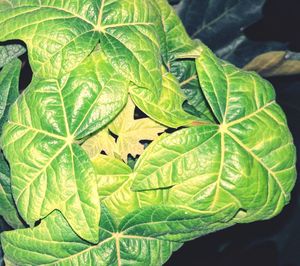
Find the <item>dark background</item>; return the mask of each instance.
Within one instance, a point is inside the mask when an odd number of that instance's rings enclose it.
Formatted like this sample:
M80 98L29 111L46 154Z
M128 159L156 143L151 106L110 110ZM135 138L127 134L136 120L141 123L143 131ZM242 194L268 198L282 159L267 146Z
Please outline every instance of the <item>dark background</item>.
M244 225L237 225L229 229L206 236L187 243L178 251L174 253L170 260L166 265L171 266L251 266L300 266L300 183L299 179L293 192L291 202L278 217L268 221ZM300 52L300 0L268 0L263 11L265 17L244 31L251 40L262 41L277 41L289 43L289 50ZM271 78L270 81L273 83L277 93L277 100L287 114L288 122L294 137L298 152L300 151L300 75L296 76ZM300 172L300 165L298 161L298 172Z

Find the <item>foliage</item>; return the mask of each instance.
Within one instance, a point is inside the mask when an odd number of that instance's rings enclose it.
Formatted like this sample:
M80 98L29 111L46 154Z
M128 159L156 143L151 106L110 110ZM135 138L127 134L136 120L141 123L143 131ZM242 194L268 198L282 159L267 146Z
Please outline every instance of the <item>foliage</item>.
M2 110L10 109L8 119L4 126L1 143L11 171L2 178L3 190L0 198L4 219L14 227L23 227L23 221L30 227L1 233L1 237L6 263L16 265L129 265L162 265L184 242L237 224L268 219L277 215L290 200L290 194L295 182L295 150L284 114L276 102L273 87L256 74L241 70L219 59L201 42L190 39L175 12L165 0L148 1L144 0L68 1L9 0L0 2L0 27L4 29L0 41L20 39L27 45L33 76L31 84L9 109L12 100L5 101ZM7 88L6 100L15 88L20 64L16 66L14 74L8 75L3 68L4 81L0 88ZM132 170L127 164L128 154L132 156L141 155ZM133 114L136 107L148 116L137 119ZM140 140L154 140L149 146L142 146ZM167 132L157 136L167 128Z

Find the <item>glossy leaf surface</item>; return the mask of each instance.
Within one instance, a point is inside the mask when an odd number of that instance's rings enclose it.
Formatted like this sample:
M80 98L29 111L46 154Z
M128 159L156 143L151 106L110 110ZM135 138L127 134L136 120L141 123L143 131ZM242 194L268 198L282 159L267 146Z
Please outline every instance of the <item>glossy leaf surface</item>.
M5 30L1 33L0 41L15 39L22 39L27 44L31 66L36 76L51 78L60 77L77 67L95 48L99 41L102 49L116 69L140 86L148 88L159 88L161 84L159 48L159 43L154 26L157 14L149 6L148 1L142 0L134 1L124 0L120 1L108 0L79 1L75 0L67 1L54 1L48 0L44 1L32 0L21 1L17 0L9 0L0 2L0 27Z
M102 217L100 227L100 242L96 245L92 245L80 239L70 228L68 224L57 211L48 217L36 228L4 233L1 239L6 258L17 265L98 265L117 266L124 265L157 266L162 265L169 258L173 251L179 248L182 244L163 241L153 238L123 233L115 224L113 219L108 212L104 211ZM51 247L43 243L51 243ZM15 250L21 251L16 253Z
M230 203L234 203L237 210L244 210L235 217L238 222L243 222L269 218L279 213L285 204L289 202L291 190L294 186L296 174L295 169L295 149L282 111L275 101L273 88L268 82L263 80L255 74L242 71L217 59L208 48L202 45L203 51L197 62L197 68L204 94L221 125L200 126L181 130L152 144L151 148L140 159L136 167L137 174L132 189L139 190L167 187L172 187L169 193L168 202L185 205L198 210L212 210L219 209Z
M75 231L83 238L93 242L97 242L99 216L100 212L95 175L91 162L82 149L77 145L76 141L103 126L116 116L126 103L127 97L127 81L119 77L112 67L100 53L96 53L83 64L69 75L60 80L35 80L12 108L10 114L9 121L5 126L2 141L4 150L11 167L12 181L12 188L15 200L21 215L26 222L32 225L36 221L46 216L55 209L59 209L65 216Z
M172 128L176 128L182 126L187 126L191 125L201 119L185 112L182 106L186 98L180 89L180 85L175 77L170 73L163 70L163 86L159 97L155 98L154 94L150 91L137 86L132 86L130 89L130 94L135 104L144 112L150 117L154 120L164 125Z
M101 155L100 155L92 161L93 162L97 176L98 186L98 191L102 202L118 222L128 214L146 206L163 204L166 198L168 191L164 190L141 192L134 192L130 189L134 178L134 173L128 165L117 159Z

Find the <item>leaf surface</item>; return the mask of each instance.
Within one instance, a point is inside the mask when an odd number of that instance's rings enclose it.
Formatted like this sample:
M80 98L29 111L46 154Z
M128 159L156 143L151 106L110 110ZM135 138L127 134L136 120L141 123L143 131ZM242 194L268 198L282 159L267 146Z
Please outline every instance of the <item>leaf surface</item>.
M12 107L8 122L5 127L2 139L3 149L11 167L12 185L13 194L19 211L23 219L31 225L56 209L62 212L74 230L83 238L92 242L98 242L98 229L100 210L97 189L97 185L94 170L89 158L76 142L110 122L120 111L124 106L127 100L127 93L128 81L120 77L102 54L98 52L90 57L79 67L71 73L59 80L42 80L36 79Z
M186 97L186 102L183 103L183 109L187 112L195 116L199 117L203 120L214 121L214 116L205 98L200 85L199 78L197 73L195 61L193 60L178 60L171 63L170 72L176 77L180 84L181 89Z
M155 29L155 24L157 13L152 10L148 1L141 0L133 1L126 0L120 1L111 0L57 1L47 0L43 1L35 0L8 0L0 3L0 27L4 29L1 35L0 41L15 39L22 39L27 44L31 67L35 75L41 77L53 78L60 77L76 68L95 48L99 42L103 51L116 69L141 87L158 89L161 85L159 45L159 41Z
M166 0L155 0L160 11L163 29L163 36L160 36L163 41L164 45L162 45L163 55L164 60L166 65L169 66L171 62L176 60L180 58L196 58L199 56L199 52L197 42L193 41L189 36L186 31L180 19L177 15L175 11Z
M134 119L135 106L133 102L129 99L126 106L118 116L108 126L108 128L101 131L84 143L83 147L88 153L91 158L95 157L95 155L99 155L102 150L108 155L120 159L126 162L130 153L134 157L143 153L144 149L144 145L139 141L146 140L152 141L157 138L159 133L163 132L166 128L149 118ZM116 141L109 132L111 132L117 137Z
M145 113L154 120L166 126L173 128L177 128L181 126L188 126L200 120L199 118L185 112L182 106L186 98L180 89L180 85L176 78L170 73L163 70L163 85L161 93L159 97L160 98L156 98L152 91L146 90L140 87L136 86L132 86L130 89L130 94L135 104Z
M10 225L14 229L18 228L22 228L25 226L24 225L20 218L15 205L12 195L10 178L4 174L0 172L0 216L2 216L6 223ZM0 161L1 164L3 162L1 161Z
M151 144L151 149L143 154L136 166L136 175L133 185L133 190L140 190L171 187L167 202L191 207L197 210L216 210L221 208L232 202L240 212L236 216L237 222L247 222L260 219L267 219L279 213L285 204L289 202L291 191L295 183L296 172L295 167L295 148L282 111L275 101L275 96L272 86L255 74L242 71L216 58L208 48L202 45L203 51L197 62L197 68L204 94L220 124L195 127L181 130Z
M100 242L96 245L92 245L79 238L71 229L68 224L57 211L48 217L36 228L32 229L19 230L3 233L1 239L6 258L17 265L105 265L109 266L132 265L130 264L144 266L144 265L155 266L163 265L170 256L174 250L178 249L182 245L179 243L175 243L142 236L123 234L115 224L113 219L108 212L103 211L100 227Z
M0 134L1 136L3 124L7 121L8 116L8 112L11 105L16 100L19 95L19 78L21 67L21 63L19 60L15 59L4 67L0 73Z
M4 46L0 46L0 68L4 67L5 65L9 63L16 58L22 55L26 52L26 49L21 45L2 45Z
M134 173L130 167L121 161L107 156L100 155L92 161L97 175L98 187L98 191L102 202L113 216L118 223L129 213L150 205L160 205L165 201L168 192L165 190L161 190L141 192L133 192L131 189L132 182L134 177Z
M143 153L144 149L144 145L139 142L142 140L147 140L151 141L157 138L159 133L161 133L167 129L162 125L157 123L149 118L134 119L135 106L133 102L129 99L128 103L124 109L116 119L109 125L109 129L118 137L116 143L117 147L116 151L125 162L127 162L127 157L129 153L134 157Z
M99 154L103 151L109 156L112 157L119 156L115 154L117 147L114 137L110 134L109 130L107 127L99 131L96 135L95 135L87 139L82 145L82 147L91 159L97 158Z

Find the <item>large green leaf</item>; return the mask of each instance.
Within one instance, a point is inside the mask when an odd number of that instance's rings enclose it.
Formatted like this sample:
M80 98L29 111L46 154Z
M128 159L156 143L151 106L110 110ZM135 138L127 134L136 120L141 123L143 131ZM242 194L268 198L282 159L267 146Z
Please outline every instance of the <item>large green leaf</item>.
M148 1L142 0L133 1L127 0L118 1L112 0L57 1L47 0L43 1L35 0L9 0L0 2L0 26L3 30L1 34L0 41L12 39L21 39L27 44L31 67L36 76L52 78L64 75L79 65L95 48L99 41L101 48L118 71L128 77L140 86L148 88L157 88L161 87L159 40L156 34L155 25L157 18L157 13L151 8Z
M5 127L2 140L4 152L11 166L12 184L13 195L22 218L31 225L36 221L46 216L55 209L59 209L65 216L72 227L80 236L89 241L98 242L98 228L100 211L95 174L91 162L83 150L78 146L77 141L105 125L113 119L124 106L127 100L127 94L128 80L122 79L101 53L97 52L87 59L83 64L68 75L59 80L43 80L35 79L26 91L11 108L9 120Z
M1 238L5 255L5 259L17 265L27 266L31 265L97 265L110 266L133 265L142 266L146 265L153 266L159 266L164 264L173 252L179 248L182 244L164 241L153 238L123 233L115 224L113 219L105 209L104 209L100 225L100 242L96 245L92 245L79 238L71 229L68 224L58 212L55 212L41 222L39 226L33 229L18 230L10 232L3 233Z
M15 59L4 67L0 73L0 134L1 136L3 124L7 121L8 112L11 105L17 98L19 94L19 78L21 67L21 63L19 60Z
M130 89L130 93L131 97L136 105L145 113L154 120L164 125L172 128L176 128L182 126L186 126L191 125L196 122L200 120L198 117L192 115L185 112L182 106L186 98L180 89L180 84L172 74L163 70L163 84L160 96L156 99L153 92L137 86L132 86Z
M0 68L1 68L12 61L14 59L20 56L26 52L26 49L21 45L2 45L4 46L0 46Z
M282 111L275 101L275 96L272 86L256 74L242 71L217 59L209 49L202 45L203 52L197 61L197 70L204 93L214 113L220 124L201 126L181 130L157 141L142 156L136 166L136 175L133 185L133 189L138 190L172 187L169 192L168 203L186 206L198 210L216 210L222 208L230 203L234 204L239 211L235 219L238 222L247 222L260 219L266 219L278 214L281 210L290 200L290 193L294 185L296 176L295 163L295 148Z

